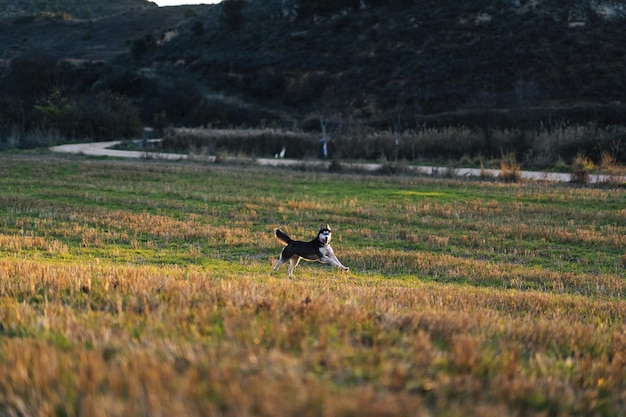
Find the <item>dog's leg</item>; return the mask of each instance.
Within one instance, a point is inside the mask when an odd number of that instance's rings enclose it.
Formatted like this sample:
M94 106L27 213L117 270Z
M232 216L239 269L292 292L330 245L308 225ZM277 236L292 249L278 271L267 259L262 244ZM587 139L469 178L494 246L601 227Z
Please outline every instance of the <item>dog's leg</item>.
M320 258L320 262L325 263L329 263L334 266L342 269L347 271L349 268L345 266L338 260L334 254L329 254L328 256L324 256Z
M349 267L344 266L333 253L333 254L330 255L330 259L331 257L337 264L336 266L346 271L350 270L349 269Z
M277 271L277 270L280 266L288 261L290 257L290 253L285 251L289 251L289 246L285 246L281 251L279 259L276 263L273 268L273 271Z
M344 266L338 259L335 255L334 252L330 246L329 246L327 250L327 252L325 256L320 257L320 262L325 263L329 263L334 266L342 269L347 271L349 268Z
M277 271L277 270L282 264L286 262L286 261L282 259L282 256L275 264L273 268L273 271Z
M298 256L293 256L290 260L290 264L288 268L289 277L292 278L294 278L293 273L293 271L298 264L301 258Z

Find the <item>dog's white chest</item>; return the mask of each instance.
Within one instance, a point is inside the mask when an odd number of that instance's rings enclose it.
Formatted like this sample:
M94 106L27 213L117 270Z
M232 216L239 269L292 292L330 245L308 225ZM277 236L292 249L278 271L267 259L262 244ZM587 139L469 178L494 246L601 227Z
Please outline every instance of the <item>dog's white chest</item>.
M330 245L326 245L319 248L320 252L323 256L329 256L333 254L332 247L331 249Z

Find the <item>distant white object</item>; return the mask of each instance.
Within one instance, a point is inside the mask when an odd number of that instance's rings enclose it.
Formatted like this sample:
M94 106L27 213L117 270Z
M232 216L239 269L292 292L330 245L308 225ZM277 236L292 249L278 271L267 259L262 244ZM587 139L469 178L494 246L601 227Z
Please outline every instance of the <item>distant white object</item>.
M286 149L287 148L283 147L279 154L279 158L284 158L286 150Z

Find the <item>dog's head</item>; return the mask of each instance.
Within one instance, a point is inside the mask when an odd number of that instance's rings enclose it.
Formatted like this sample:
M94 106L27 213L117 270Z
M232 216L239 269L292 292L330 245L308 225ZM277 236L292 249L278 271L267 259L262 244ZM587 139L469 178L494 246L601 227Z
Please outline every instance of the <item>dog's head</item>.
M324 225L320 225L320 228L318 234L318 240L324 245L329 245L332 238L332 231L329 224Z

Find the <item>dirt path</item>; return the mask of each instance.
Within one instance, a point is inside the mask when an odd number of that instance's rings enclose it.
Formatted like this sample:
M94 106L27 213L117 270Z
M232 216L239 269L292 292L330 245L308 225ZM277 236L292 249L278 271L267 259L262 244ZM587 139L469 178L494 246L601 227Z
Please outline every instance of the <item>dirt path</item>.
M131 151L108 149L121 142L119 141L71 144L56 146L49 148L54 152L70 153L94 156L107 156L123 158L139 158L169 160L184 160L189 158L184 154ZM446 167L413 166L407 168L426 175L453 175L461 177L479 177L483 175L497 177L501 170L493 169L456 168L451 170ZM259 165L274 166L318 166L322 168L328 168L330 162L324 161L313 161L286 159L259 158L255 160ZM520 171L520 178L539 181L568 182L572 179L570 174L563 173L528 171ZM365 171L375 171L380 169L383 165L375 163L345 163L346 166ZM590 175L589 179L591 183L608 181L608 177L601 175Z
M110 142L101 142L77 144L69 144L51 147L50 149L54 152L80 154L92 156L107 156L123 158L142 158L172 160L178 160L187 159L187 155L182 154L150 152L132 151L108 149L120 143L120 141L112 141Z

